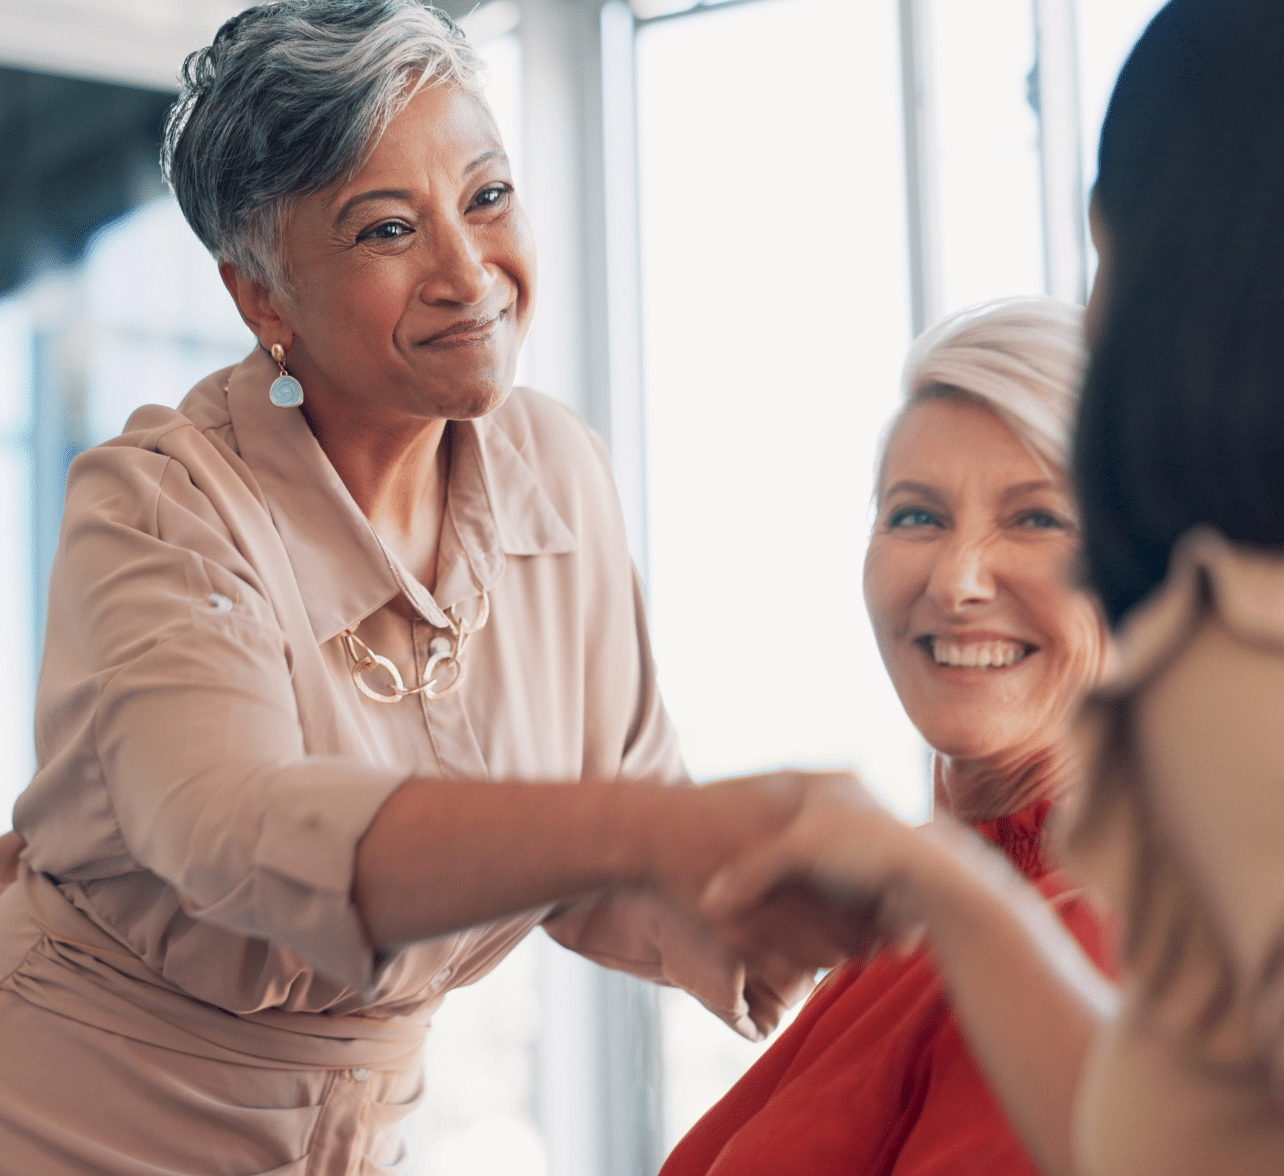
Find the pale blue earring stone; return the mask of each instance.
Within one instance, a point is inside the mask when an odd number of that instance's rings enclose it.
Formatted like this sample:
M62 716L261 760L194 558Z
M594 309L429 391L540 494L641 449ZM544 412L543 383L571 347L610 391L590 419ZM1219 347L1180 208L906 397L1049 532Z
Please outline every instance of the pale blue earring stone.
M282 374L275 379L269 390L269 399L273 405L282 408L292 408L300 406L304 401L304 394L300 383L292 375Z

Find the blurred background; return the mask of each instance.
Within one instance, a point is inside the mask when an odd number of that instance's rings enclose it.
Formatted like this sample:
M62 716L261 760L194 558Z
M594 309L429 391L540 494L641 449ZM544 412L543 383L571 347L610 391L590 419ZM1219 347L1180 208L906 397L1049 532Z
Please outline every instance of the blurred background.
M697 780L785 764L857 766L896 811L917 821L929 810L925 754L882 673L863 609L860 578L877 436L896 403L900 362L912 336L941 315L982 299L1037 291L1082 301L1095 266L1084 220L1098 131L1115 73L1159 2L1154 0L494 0L448 4L491 65L490 97L540 244L541 303L519 378L577 408L610 445L636 560L646 580L661 683ZM240 359L253 344L204 252L163 187L156 162L160 125L182 60L246 3L214 0L0 0L0 615L8 616L9 671L0 678L0 824L34 768L31 730L48 573L57 539L67 465L77 452L116 434L135 406L174 403L205 373ZM600 972L536 935L482 983L451 995L430 1037L427 1101L410 1129L421 1176L652 1176L670 1146L759 1053L685 997Z

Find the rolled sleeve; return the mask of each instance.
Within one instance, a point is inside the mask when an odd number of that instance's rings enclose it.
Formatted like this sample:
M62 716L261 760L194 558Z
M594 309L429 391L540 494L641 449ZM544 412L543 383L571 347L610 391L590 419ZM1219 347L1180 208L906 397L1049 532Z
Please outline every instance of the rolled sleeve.
M219 615L168 639L117 672L104 689L97 713L96 744L106 786L124 840L133 858L173 887L184 911L193 918L298 953L331 978L361 987L370 982L375 955L351 899L356 845L391 792L408 776L404 769L375 767L357 760L305 756L280 635L260 625Z
M28 841L30 866L80 890L78 901L158 971L188 988L206 984L192 937L178 913L229 935L211 934L205 950L239 951L248 962L276 951L281 965L262 969L264 978L311 966L331 982L365 989L379 968L351 896L356 845L391 792L411 774L409 768L355 756L310 754L295 690L296 655L255 568L212 506L177 464L157 453L123 448L90 451L72 468L64 530L51 584L49 636L41 682L37 739L42 768L15 810L15 825ZM202 998L253 1006L277 981L263 978L262 991L221 994L201 986ZM140 868L169 886L161 909ZM225 960L209 971L236 977L236 966Z

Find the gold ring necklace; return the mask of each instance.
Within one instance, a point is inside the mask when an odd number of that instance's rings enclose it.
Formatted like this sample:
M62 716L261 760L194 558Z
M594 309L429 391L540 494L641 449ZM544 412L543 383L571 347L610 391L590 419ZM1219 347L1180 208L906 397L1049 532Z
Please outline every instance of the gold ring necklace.
M380 703L392 704L412 695L421 695L429 701L435 701L451 696L461 688L465 677L464 657L471 638L485 626L489 617L489 595L483 591L478 617L471 623L460 620L453 605L446 615L447 626L454 640L441 636L433 639L429 646L429 657L419 685L407 687L395 664L387 658L372 651L356 633L356 625L342 632L344 644L353 662L352 677L357 687L367 698ZM368 683L365 676L381 668L390 678L393 686L392 693L379 692ZM438 670L454 668L454 677L442 690L436 690L437 681L434 675Z

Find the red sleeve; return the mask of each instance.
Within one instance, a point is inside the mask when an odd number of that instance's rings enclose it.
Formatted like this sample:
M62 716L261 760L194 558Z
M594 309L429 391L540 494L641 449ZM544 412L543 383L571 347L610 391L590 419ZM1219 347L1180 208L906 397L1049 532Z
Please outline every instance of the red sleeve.
M892 1176L1040 1176L1037 1168L1024 1150L975 1065L952 1016L944 1022L923 1062L927 1088L920 1112L891 1169Z
M1039 1171L1024 1150L976 1065L952 1015L943 1023L923 1061L920 1078L928 1086L921 1109L891 1172L892 1176L1039 1176ZM1041 879L1037 886L1095 964L1113 977L1115 927L1085 890L1072 887L1062 874L1054 872Z
M812 1031L861 973L864 968L858 961L851 961L828 975L814 991L795 1019L720 1100L714 1104L680 1141L664 1164L659 1176L705 1176L730 1140L762 1110L776 1092L782 1080L806 1047Z

